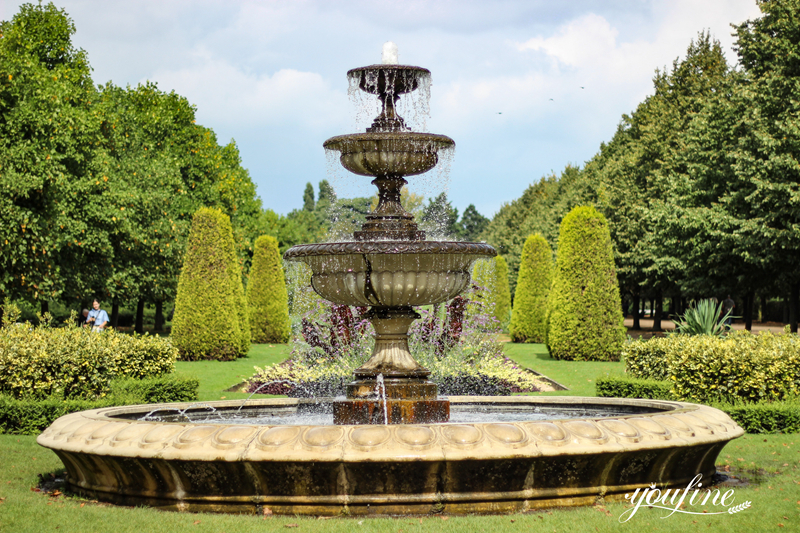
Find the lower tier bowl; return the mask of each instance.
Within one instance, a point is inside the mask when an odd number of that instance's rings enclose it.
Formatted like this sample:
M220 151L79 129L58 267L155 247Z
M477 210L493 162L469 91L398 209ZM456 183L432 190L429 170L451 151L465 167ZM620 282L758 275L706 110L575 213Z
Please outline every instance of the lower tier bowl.
M450 397L451 413L451 423L416 425L324 425L320 420L330 416L331 403L296 399L237 401L219 401L206 404L167 404L118 407L79 412L60 417L36 439L40 445L52 449L66 465L68 488L99 500L127 505L147 505L166 510L217 512L334 515L358 515L450 513L505 513L540 507L594 504L599 499L618 499L627 493L654 483L662 487L685 487L699 473L706 487L715 470L715 460L725 444L745 432L723 412L703 405L667 401L568 397ZM295 417L301 411L312 411L311 418Z

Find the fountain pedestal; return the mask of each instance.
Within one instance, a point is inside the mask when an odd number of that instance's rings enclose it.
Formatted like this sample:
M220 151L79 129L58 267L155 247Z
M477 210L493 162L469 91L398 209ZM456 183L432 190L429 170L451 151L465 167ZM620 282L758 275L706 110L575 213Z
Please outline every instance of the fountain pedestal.
M368 424L407 424L445 422L449 420L449 401L438 397L438 388L436 384L427 380L430 372L414 360L408 348L408 330L412 322L421 316L410 307L374 307L367 314L376 332L373 353L369 360L354 372L356 379L346 387L346 399L334 400L333 405L334 423L351 425Z

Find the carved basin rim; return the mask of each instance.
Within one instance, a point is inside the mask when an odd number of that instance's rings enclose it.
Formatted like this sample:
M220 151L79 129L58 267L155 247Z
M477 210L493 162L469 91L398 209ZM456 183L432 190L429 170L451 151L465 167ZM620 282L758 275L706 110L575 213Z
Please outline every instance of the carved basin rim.
M354 241L348 242L305 244L293 246L283 255L284 259L291 260L307 257L326 255L377 254L440 254L477 255L488 257L493 257L497 255L496 250L488 244L482 243L443 241Z
M382 151L409 152L429 152L444 149L455 146L455 140L445 135L420 132L366 132L334 136L324 142L323 147L330 150L335 150L345 154L349 154L376 151L376 143L389 146L382 146Z
M133 420L114 416L148 413L157 408L185 409L197 403L156 404L104 408L68 414L59 418L36 439L40 445L58 451L112 456L197 461L271 461L355 462L389 459L398 462L428 461L489 460L516 457L560 456L627 452L721 444L743 435L744 431L725 413L707 406L673 401L567 397L484 397L450 396L451 406L535 407L539 405L578 408L583 406L638 407L660 411L594 418L492 423L448 423L423 425L361 426L309 425L305 426L167 422ZM292 399L260 399L248 401L248 407L290 408L310 400ZM236 409L241 400L203 402L219 409Z

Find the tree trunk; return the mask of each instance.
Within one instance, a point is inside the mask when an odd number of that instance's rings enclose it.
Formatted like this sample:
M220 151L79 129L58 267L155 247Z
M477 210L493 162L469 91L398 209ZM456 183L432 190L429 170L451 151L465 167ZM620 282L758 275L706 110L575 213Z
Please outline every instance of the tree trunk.
M663 296L661 292L662 291L658 291L654 300L653 317L653 331L662 331L662 326L661 322L662 320Z
M44 315L44 314L49 312L49 303L47 300L43 300L40 302L41 306L41 314Z
M137 303L137 308L135 320L135 324L134 331L139 334L143 334L143 327L144 299L140 299Z
M164 320L163 309L163 300L159 299L155 301L155 319L154 330L159 332L163 331Z
M637 330L641 329L640 324L640 299L638 293L634 293L633 298L632 313L633 311L633 329Z
M112 310L110 320L112 328L117 328L118 324L119 314L119 303L115 298L112 302Z
M754 303L755 299L754 297L754 293L751 291L746 293L745 297L744 306L744 311L745 329L752 332L752 322Z
M796 333L798 332L798 313L800 305L800 282L795 282L790 285L789 306L789 323L791 332Z

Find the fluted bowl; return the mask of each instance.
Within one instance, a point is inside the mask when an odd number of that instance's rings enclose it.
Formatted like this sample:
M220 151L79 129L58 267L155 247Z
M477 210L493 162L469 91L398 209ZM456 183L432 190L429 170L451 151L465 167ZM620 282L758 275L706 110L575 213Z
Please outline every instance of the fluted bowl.
M436 166L439 150L452 149L455 145L453 140L444 135L410 132L370 132L366 133L343 135L330 138L323 145L326 149L340 152L340 162L349 171L362 176L406 176L424 173Z
M401 241L382 241L311 244L294 246L283 257L291 261L301 261L309 265L313 273L312 286L319 295L334 303L355 306L377 306L388 307L428 305L447 301L462 292L470 282L470 268L474 260L496 256L496 252L491 246L479 243L430 241L413 242Z

